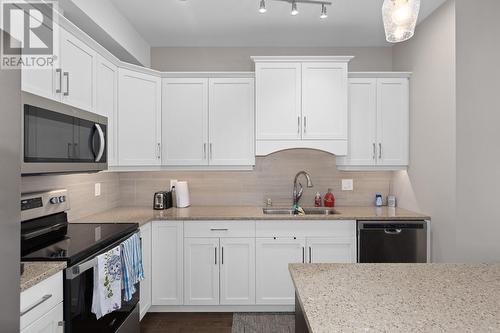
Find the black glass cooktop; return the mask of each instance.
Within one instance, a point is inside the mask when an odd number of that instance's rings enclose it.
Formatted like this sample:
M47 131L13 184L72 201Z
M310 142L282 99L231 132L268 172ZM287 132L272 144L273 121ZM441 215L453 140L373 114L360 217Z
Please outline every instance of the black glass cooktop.
M48 241L49 244L41 246L26 254L22 254L22 261L67 261L70 266L90 256L132 234L138 229L138 224L132 223L89 224L83 223L69 223L67 227L67 231L66 235L56 240Z

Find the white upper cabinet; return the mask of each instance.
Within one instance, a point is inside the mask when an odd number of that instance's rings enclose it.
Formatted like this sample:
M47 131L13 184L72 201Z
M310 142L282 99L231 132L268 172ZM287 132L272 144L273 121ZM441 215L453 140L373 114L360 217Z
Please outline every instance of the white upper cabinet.
M118 152L119 162L120 166L152 166L161 164L161 79L156 76L119 68L119 102L118 141L119 139Z
M94 88L96 61L97 55L95 51L73 35L67 32L64 28L60 29L61 40L60 44L61 52L62 84L62 102L69 105L85 110L90 111L94 111Z
M378 165L389 166L403 166L408 165L409 155L409 86L408 79L388 78L384 78L377 81L377 100L378 118L377 122L378 136Z
M283 149L300 148L308 148L317 149L339 155L345 155L347 151L348 110L347 106L348 86L348 62L353 57L252 57L256 64L256 156L266 155Z
M382 169L387 170L404 168L409 164L409 73L359 73L352 73L349 82L349 115L350 119L349 140L349 156L337 158L337 164L340 169Z
M348 93L347 74L347 63L330 63L302 63L302 138L309 140L347 140L347 117L348 113L347 102Z
M254 141L254 78L163 78L162 91L163 165L170 166L249 166L255 164Z
M256 110L257 140L296 140L301 138L301 63L273 63L256 63Z
M254 138L254 87L255 83L253 78L211 78L209 83L209 147L210 165L224 166L233 165L255 165Z
M100 55L97 56L96 75L96 98L95 113L108 117L107 132L108 136L107 137L108 141L107 143L108 151L107 149L108 165L111 166L117 165L118 161L117 155L118 155L117 149L118 139L117 141L118 101L118 68L113 64Z
M163 160L163 165L208 165L208 92L208 78L167 78L163 80L162 96Z

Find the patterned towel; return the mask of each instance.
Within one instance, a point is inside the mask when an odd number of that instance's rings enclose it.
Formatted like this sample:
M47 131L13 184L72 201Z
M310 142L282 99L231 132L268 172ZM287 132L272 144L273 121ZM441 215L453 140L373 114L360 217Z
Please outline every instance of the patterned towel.
M126 240L120 245L122 253L122 272L123 270L122 288L124 291L124 301L130 301L133 294L137 291L134 285L144 279L144 272L142 262L141 240L137 233Z
M121 308L121 295L122 273L122 263L120 246L117 247L101 255L97 256L97 264L94 268L94 282L92 306L92 313L94 313L98 319L111 312Z

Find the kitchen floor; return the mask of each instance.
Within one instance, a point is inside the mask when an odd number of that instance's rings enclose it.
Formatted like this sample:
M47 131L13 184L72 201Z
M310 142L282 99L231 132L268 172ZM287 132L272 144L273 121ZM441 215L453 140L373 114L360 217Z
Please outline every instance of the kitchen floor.
M231 313L148 313L141 322L141 333L189 333L193 332L200 333L231 333L232 328L233 314Z

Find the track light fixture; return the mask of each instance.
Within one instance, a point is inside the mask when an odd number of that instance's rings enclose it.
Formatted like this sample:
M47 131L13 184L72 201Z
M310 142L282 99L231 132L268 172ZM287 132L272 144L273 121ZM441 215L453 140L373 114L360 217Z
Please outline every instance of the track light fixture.
M317 5L321 5L321 12L320 17L321 19L325 19L328 17L327 13L327 9L326 7L331 5L333 3L329 1L315 0L272 0L275 1L287 2L292 6L290 14L293 16L295 16L299 14L298 5L298 3L305 4ZM259 11L262 14L267 12L267 10L265 0L260 0Z
M266 10L266 5L265 0L261 0L260 3L259 11L261 14L266 13L267 9Z

